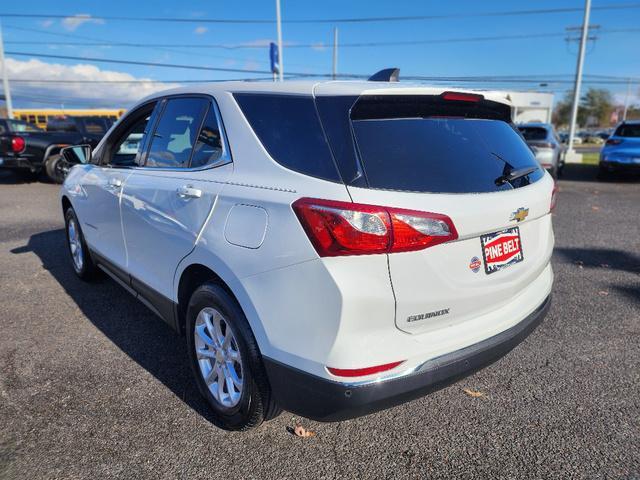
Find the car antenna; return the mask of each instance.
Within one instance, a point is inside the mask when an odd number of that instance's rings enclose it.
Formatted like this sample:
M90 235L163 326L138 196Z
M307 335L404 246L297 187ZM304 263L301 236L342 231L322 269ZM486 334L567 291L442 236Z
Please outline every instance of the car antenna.
M400 68L388 68L379 71L374 74L368 78L368 81L389 82L398 82L399 78Z

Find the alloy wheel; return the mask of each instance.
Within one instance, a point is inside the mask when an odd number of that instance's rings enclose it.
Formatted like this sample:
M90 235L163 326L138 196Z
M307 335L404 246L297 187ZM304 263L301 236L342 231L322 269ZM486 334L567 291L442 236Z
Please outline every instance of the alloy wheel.
M243 389L243 367L238 344L232 329L222 314L212 307L206 307L198 313L193 334L197 360L201 375L210 393L221 406L228 408L235 407L240 401Z

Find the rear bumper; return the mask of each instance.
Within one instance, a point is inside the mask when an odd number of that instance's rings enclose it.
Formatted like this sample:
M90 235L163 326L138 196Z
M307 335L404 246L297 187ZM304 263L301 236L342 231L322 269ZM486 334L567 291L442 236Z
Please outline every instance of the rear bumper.
M640 173L640 163L627 162L605 161L600 161L600 169L605 171L614 172L612 171L621 172L633 172Z
M414 372L386 380L363 384L351 384L331 381L299 370L276 361L264 358L265 367L275 396L281 407L293 413L318 421L340 421L368 414L406 402L420 397L449 385L498 360L526 338L546 316L552 297L548 296L531 314L514 326L494 336L475 344L428 361Z
M32 163L31 159L23 157L0 157L0 169L23 170L29 170L34 171L39 169L42 165Z

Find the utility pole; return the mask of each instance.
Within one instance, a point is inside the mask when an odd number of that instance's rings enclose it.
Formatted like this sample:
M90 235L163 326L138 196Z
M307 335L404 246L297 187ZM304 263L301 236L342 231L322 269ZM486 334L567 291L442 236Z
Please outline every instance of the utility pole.
M627 84L627 89L625 98L625 102L622 120L623 122L626 121L626 120L630 98L631 90L631 78L629 78Z
M333 80L336 80L337 74L338 51L338 28L334 26L333 45L333 61L332 76Z
M2 30L0 25L0 65L2 77L3 85L4 96L6 105L7 112L7 116L9 119L13 119L13 110L10 90L8 78L8 71L5 60L4 51L4 47Z
M279 79L282 83L283 79L283 69L284 71L283 62L282 34L281 19L280 0L276 0L276 8L277 34L278 48L279 70Z
M575 80L574 86L572 110L571 117L569 137L568 154L571 155L575 153L573 149L573 142L575 134L581 85L584 60L586 43L589 31L589 18L590 14L591 0L585 0L585 8L578 57Z

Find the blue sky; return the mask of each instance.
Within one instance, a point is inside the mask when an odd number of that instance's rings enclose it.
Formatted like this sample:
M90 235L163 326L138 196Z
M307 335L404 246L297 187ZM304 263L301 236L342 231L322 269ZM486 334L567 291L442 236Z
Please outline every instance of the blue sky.
M119 15L194 18L194 23L163 23L102 20L79 21L58 19L2 18L6 51L13 51L258 70L269 69L268 49L152 48L98 47L82 45L60 46L54 42L90 42L87 38L109 42L216 44L265 44L276 37L275 24L213 24L197 21L204 18L231 18L274 19L276 0L254 1L176 0L88 2L57 0L54 7L51 1L3 2L0 13L88 14L94 17ZM565 27L581 25L580 11L554 14L440 19L402 22L338 24L340 43L400 41L522 35L527 38L493 41L459 42L339 49L339 73L367 74L388 66L399 66L404 75L449 76L513 75L524 76L540 75L547 79L569 80L575 69L577 43L567 43L564 38ZM303 19L419 15L459 14L583 6L580 0L540 0L532 2L459 0L455 2L423 1L349 1L325 0L321 2L282 0L283 19ZM597 41L588 44L585 74L640 78L640 8L619 10L593 10L591 23L602 26ZM46 65L32 63L30 69L22 66L30 57L7 55L14 63L8 63L10 74L14 77L48 79L49 64L68 66L93 63L99 71L82 73L88 78L99 78L103 71L127 73L136 78L147 78L156 80L250 78L253 74L213 72L40 58ZM332 49L324 46L332 42L332 24L285 24L283 28L285 72L327 73L331 71ZM115 101L126 104L136 97L136 86L118 86L118 90L85 88L76 86L15 84L16 104L25 103L31 94L43 101L60 96L68 105L75 103L103 105ZM535 85L503 84L495 87L538 88L556 92L559 97L572 86L567 83L551 83L547 88ZM626 90L625 84L608 85L620 99ZM593 6L598 7L632 2L593 0ZM51 68L58 78L73 78L74 72ZM605 33L606 29L635 29L639 31L622 33ZM286 44L314 44L313 48L289 48ZM48 42L36 45L13 43L26 41ZM553 37L539 37L540 34L559 34ZM633 89L635 97L640 87L637 83Z

